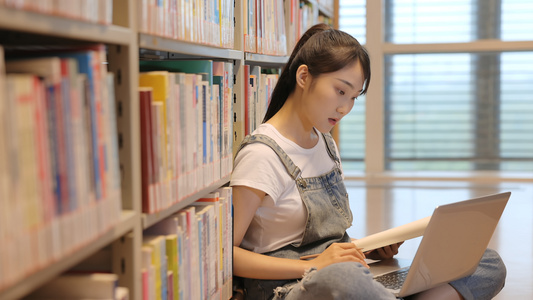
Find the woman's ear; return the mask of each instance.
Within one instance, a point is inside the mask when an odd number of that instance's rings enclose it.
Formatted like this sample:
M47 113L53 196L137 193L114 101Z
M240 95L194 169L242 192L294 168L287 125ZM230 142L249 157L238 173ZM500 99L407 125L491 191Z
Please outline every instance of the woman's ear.
M309 75L308 66L304 64L303 64L299 66L296 73L296 82L299 87L303 89L309 79Z

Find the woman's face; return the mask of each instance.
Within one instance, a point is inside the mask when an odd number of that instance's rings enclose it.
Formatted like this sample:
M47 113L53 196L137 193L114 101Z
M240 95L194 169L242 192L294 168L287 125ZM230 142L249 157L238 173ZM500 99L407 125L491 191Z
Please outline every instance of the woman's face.
M329 73L324 73L317 77L313 77L309 76L309 84L305 84L303 98L305 103L302 107L304 118L308 124L314 127L321 132L325 133L330 131L342 118L350 112L354 104L355 99L359 96L363 88L364 80L362 68L358 61L337 71Z

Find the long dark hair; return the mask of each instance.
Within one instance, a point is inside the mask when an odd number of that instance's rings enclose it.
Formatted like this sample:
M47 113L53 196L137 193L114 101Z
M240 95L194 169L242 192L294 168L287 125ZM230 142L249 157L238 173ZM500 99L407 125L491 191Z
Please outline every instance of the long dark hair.
M337 71L357 61L359 61L363 70L365 82L361 95L366 93L369 85L371 76L370 65L370 60L367 52L354 37L342 31L334 29L327 25L322 23L313 26L304 33L296 45L287 63L284 68L272 93L270 103L263 121L266 122L278 112L284 104L289 96L295 88L296 84L296 72L300 65L307 65L309 73L315 78L324 73L328 73Z

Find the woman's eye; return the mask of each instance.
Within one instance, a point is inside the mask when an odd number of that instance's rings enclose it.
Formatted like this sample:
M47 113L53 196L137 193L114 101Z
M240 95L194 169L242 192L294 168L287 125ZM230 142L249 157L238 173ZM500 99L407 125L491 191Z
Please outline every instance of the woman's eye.
M344 91L340 90L339 89L339 93L340 95L344 95L346 93Z

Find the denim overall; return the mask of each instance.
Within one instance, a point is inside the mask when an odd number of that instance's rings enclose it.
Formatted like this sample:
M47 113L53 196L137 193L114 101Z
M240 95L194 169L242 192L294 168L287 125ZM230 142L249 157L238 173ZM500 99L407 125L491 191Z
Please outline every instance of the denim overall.
M335 163L335 167L330 171L320 176L302 179L300 170L275 141L266 135L257 134L252 136L246 136L237 152L248 144L259 142L267 145L278 155L290 176L295 180L298 191L307 210L307 220L301 243L288 245L279 249L263 254L275 257L297 259L305 255L321 253L332 243L351 241L345 230L351 226L353 217L349 205L348 195L341 174L340 161L336 154L333 139L330 134L322 134L330 157ZM276 300L317 299L347 299L351 300L362 299L396 299L391 293L384 289L382 285L374 281L371 272L359 263L351 262L333 264L320 270L312 268L299 280L264 280L243 278L246 299L257 300L272 299ZM451 283L467 299L481 299L488 294L495 295L502 287L506 269L495 251L488 249L477 271L469 277L464 278ZM498 270L503 271L503 278L494 278L495 273L490 274L478 274L488 270ZM473 282L485 282L478 289L470 290ZM488 288L491 283L497 285Z
M301 256L311 254L322 253L330 244L338 242L351 242L345 230L351 226L353 217L349 206L348 195L341 174L340 161L336 154L333 139L330 134L323 134L329 156L335 163L335 167L330 171L320 176L302 179L300 170L274 140L265 135L258 134L244 138L239 150L249 144L259 142L265 144L274 150L281 160L290 176L295 180L297 188L307 210L307 220L301 243L288 245L279 249L263 254L275 257L297 259ZM276 293L276 299L282 299L290 292L297 280L261 280L244 278L244 282L247 298L257 300L272 299Z

